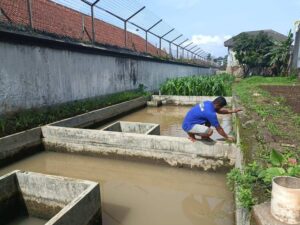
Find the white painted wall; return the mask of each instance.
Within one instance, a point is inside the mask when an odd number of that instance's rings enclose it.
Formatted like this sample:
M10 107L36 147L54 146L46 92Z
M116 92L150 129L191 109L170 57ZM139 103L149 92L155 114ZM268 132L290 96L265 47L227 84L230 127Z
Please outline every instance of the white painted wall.
M236 53L234 52L232 48L228 48L228 57L227 66L230 67L239 66L239 63L235 56Z

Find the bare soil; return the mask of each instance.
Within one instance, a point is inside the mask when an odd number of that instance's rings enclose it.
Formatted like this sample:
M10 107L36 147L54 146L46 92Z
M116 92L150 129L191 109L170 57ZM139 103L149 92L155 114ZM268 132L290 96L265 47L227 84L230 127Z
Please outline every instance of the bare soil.
M267 85L269 86L261 86L262 89L269 92L272 96L277 97L281 97L285 98L287 104L292 108L294 112L299 113L300 113L300 87L299 85L293 86L279 86L281 85L275 86L271 86Z

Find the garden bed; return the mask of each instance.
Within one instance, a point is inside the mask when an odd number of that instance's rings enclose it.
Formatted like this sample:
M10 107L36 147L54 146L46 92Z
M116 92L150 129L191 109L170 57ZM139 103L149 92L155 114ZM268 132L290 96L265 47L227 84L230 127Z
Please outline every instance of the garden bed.
M245 208L249 209L255 204L264 202L270 198L271 181L274 176L283 175L300 176L300 166L299 162L300 152L300 116L291 109L288 102L282 96L278 97L265 90L270 89L274 86L278 87L281 85L292 88L300 82L295 79L279 77L266 78L261 77L253 77L244 79L234 85L233 91L237 98L238 107L242 107L243 111L236 122L239 125L241 141L240 146L244 154L244 167L242 171L235 169L228 176L230 181L238 184L239 188L237 195L241 205Z
M268 91L271 95L276 97L280 97L284 98L286 102L296 113L300 113L300 85L291 86L273 85L271 86L261 86L262 89Z

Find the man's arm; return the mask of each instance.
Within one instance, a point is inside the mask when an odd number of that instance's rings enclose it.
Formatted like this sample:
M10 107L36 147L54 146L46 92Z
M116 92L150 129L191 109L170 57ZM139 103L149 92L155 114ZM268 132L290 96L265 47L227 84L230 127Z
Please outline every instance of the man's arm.
M219 114L229 114L236 113L242 111L241 109L230 110L228 109L220 109L220 110L216 112Z
M227 140L230 141L235 141L234 137L227 135L226 133L221 126L217 126L219 127L216 127L217 132Z

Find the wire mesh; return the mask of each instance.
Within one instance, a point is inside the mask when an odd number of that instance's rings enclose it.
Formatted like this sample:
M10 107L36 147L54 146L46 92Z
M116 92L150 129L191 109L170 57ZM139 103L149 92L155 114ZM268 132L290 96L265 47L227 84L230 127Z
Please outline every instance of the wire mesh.
M72 39L83 42L126 48L135 51L163 57L183 59L184 60L189 59L202 64L211 65L210 54L201 50L201 47L191 44L184 35L145 7L137 0L46 0L0 0L0 21L1 25L24 29L29 29L46 34L68 39Z

